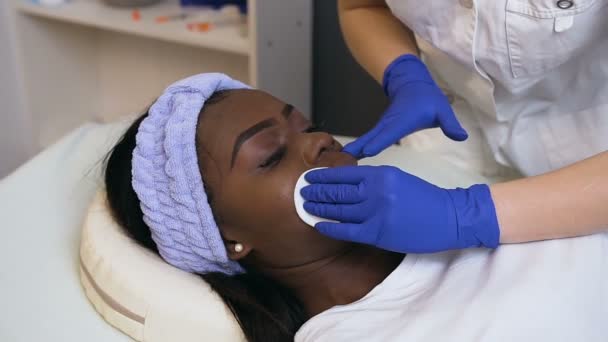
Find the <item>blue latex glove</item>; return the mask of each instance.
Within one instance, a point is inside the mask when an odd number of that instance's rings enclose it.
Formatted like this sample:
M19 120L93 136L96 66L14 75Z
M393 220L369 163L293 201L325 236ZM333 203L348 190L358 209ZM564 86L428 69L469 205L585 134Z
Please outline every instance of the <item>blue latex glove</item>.
M424 63L417 57L413 55L403 55L391 63L385 71L383 81L384 90L390 100L390 105L374 128L353 142L344 147L344 151L359 159L376 155L402 138L421 129L440 127L445 135L454 140L459 141L467 139L468 135L458 121L446 97L434 81Z
M332 238L373 245L383 249L405 253L425 253L484 246L491 248L498 247L500 234L494 205L488 185L475 185L467 189L443 189L394 167L386 166L348 166L316 170L308 173L305 178L312 184L301 189L301 194L307 201L304 205L305 210L314 215L339 221L341 223L322 222L314 226L318 231Z

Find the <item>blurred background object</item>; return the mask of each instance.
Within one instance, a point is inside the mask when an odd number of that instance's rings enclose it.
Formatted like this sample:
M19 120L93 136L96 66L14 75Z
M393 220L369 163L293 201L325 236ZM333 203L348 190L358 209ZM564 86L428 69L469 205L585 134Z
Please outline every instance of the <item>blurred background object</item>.
M247 0L180 0L180 5L184 7L209 7L215 9L217 9L227 5L234 5L238 6L242 13L246 13L247 4ZM126 7L137 7L151 5L158 3L166 0L99 0L111 6ZM45 1L67 1L65 0L42 0Z
M247 0L180 0L180 4L185 7L192 6L209 6L216 9L228 5L237 5L242 14L247 12Z
M69 0L32 0L35 2L41 5L46 6L58 6L63 4L67 2Z
M111 6L126 7L137 7L151 5L155 4L163 0L100 0Z

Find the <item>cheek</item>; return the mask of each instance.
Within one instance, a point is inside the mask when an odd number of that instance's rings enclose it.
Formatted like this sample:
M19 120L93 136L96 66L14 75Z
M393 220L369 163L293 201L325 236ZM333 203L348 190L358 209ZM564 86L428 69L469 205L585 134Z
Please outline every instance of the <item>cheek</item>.
M233 212L233 218L246 225L252 236L272 235L276 239L284 238L289 239L293 234L311 233L311 229L298 218L294 204L293 193L297 176L293 176L298 172L281 173L280 171L253 177L244 184L237 185L232 190L234 201L230 207Z
M286 232L293 231L298 228L300 221L295 209L293 195L296 179L290 173L286 174L277 174L274 176L263 177L258 184L264 188L258 191L259 199L264 205L261 213L267 223L275 225L275 229L279 229Z

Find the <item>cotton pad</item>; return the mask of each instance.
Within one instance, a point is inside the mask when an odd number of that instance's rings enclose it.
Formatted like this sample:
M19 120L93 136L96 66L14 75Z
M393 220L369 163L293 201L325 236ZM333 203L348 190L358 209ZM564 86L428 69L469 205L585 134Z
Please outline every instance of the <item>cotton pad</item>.
M314 227L316 223L323 222L338 222L338 221L322 218L311 214L307 212L304 208L304 204L305 200L300 193L301 189L310 184L305 178L306 174L311 171L320 169L324 169L326 167L321 167L319 168L311 169L305 172L301 175L296 183L294 193L294 200L296 211L301 220L313 227Z

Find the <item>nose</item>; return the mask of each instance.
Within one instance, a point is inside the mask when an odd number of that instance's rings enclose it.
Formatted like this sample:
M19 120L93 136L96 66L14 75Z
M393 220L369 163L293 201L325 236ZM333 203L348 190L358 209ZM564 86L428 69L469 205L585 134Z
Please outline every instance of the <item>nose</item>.
M302 138L304 141L302 144L302 149L301 151L303 159L307 167L317 167L321 156L324 152L329 151L333 151L335 148L335 142L333 138L330 134L323 132L315 132L317 133L302 134Z

